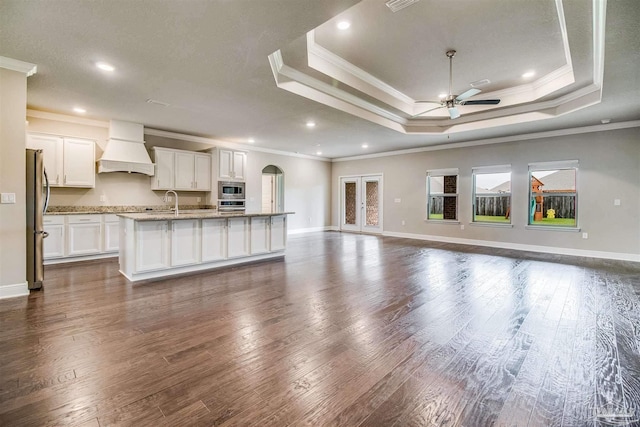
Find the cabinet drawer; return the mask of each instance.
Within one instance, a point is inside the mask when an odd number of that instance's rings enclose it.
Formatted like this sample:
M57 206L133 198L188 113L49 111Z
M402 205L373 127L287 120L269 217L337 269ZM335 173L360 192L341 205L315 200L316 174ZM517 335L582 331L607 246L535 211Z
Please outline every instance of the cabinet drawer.
M104 214L103 217L105 223L119 222L119 218L118 215L114 214Z
M69 215L67 219L68 224L87 223L97 223L101 222L101 215L99 214L89 214L85 215Z
M62 215L44 215L43 218L43 224L46 225L64 225L64 218L66 218Z

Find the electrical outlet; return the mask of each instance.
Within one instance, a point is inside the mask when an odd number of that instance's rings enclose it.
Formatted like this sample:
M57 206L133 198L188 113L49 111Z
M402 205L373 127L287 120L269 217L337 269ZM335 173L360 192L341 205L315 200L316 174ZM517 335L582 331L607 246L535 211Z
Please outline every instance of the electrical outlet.
M404 226L405 226L405 220L402 220L401 225Z
M620 206L621 204L621 200L619 199L614 199L614 206Z
M100 195L100 202L106 202L106 195Z
M172 196L168 195L166 197L166 202L172 202Z
M588 233L584 232L583 234L582 232L582 238L584 239L588 239Z
M464 230L465 228L464 224L461 224L460 227L461 230Z
M395 198L394 201L396 203L401 203L401 198Z
M197 202L200 203L201 201L201 197L197 197Z

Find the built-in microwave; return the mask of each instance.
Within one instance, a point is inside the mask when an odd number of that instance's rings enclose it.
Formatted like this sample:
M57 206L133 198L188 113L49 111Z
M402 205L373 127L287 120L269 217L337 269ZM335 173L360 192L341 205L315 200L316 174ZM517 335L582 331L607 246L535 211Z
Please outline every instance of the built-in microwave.
M219 181L218 186L219 193L218 194L218 200L241 199L245 199L245 182L231 182Z

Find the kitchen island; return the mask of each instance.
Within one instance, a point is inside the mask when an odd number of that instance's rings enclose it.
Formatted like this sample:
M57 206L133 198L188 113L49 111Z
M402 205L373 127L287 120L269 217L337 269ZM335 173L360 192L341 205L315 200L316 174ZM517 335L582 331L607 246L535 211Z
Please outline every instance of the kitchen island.
M133 282L167 276L211 269L249 262L284 257L287 237L286 217L294 212L267 213L263 212L221 213L215 210L195 210L191 211L179 211L178 215L172 212L126 213L120 214L120 245L119 256L120 272L129 280Z

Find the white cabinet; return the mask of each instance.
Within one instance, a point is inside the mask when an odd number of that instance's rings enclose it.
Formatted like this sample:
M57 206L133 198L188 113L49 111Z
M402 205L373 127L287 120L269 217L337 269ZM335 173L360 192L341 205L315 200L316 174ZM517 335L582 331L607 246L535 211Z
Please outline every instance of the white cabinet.
M201 258L202 262L207 262L225 259L226 257L226 250L227 236L226 232L227 228L227 219L203 219L201 223L202 236L201 241Z
M270 229L270 251L283 251L286 247L287 230L286 225L286 215L278 215L270 217L271 224Z
M136 244L135 253L136 265L135 270L139 272L163 269L169 267L169 249L168 226L168 221L139 221L135 223Z
M247 154L246 152L236 151L225 149L218 149L218 156L219 164L218 170L220 179L233 180L245 180L246 176L246 166Z
M51 216L45 215L43 219L43 229L48 235L44 240L43 256L47 259L52 258L59 258L65 256L65 224L63 216Z
M227 229L227 233L228 237L227 242L227 254L228 258L245 256L249 255L249 217L239 217L237 218L228 218Z
M91 188L95 187L95 141L77 138L63 137L49 135L29 134L27 138L27 148L42 149L44 154L44 161L50 185L54 187L74 187Z
M269 252L270 248L269 247L270 239L269 235L270 221L270 217L266 216L258 216L250 218L250 250L252 255Z
M152 181L151 189L156 190L202 191L211 191L211 155L206 153L199 153L188 151L153 147L153 155L156 166L156 176L152 177Z
M151 189L166 190L175 188L174 179L174 166L175 154L173 151L156 149L152 149L154 154L155 170L155 175L151 178L152 182Z
M113 214L104 214L103 217L103 243L102 252L118 252L119 248L119 219L117 215Z
M200 254L200 234L199 219L193 219L189 220L185 219L172 221L171 228L172 228L171 239L171 266L178 266L194 264L199 262Z
M73 256L97 254L102 253L102 246L101 215L69 215L67 218L67 237L68 247L67 256Z

